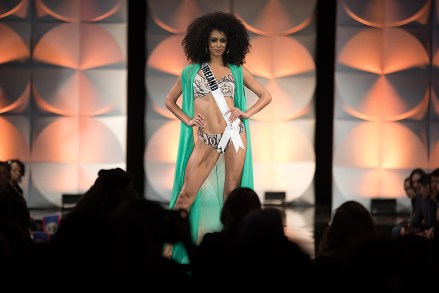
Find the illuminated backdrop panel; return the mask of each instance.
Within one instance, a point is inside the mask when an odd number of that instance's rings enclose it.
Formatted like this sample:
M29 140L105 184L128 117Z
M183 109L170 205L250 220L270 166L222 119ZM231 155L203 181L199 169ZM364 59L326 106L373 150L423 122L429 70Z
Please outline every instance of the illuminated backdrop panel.
M437 82L437 57L438 53L437 10L432 12L432 7L437 7L438 2L426 0L420 1L409 1L339 0L337 9L335 93L333 173L333 208L350 199L357 200L370 207L370 198L397 198L399 212L410 208L410 200L406 197L403 187L403 179L408 176L412 169L420 167L428 171L439 167L438 154L438 139Z
M93 183L100 168L126 167L126 125L127 119L126 102L127 98L126 79L127 73L126 62L127 58L126 37L127 22L126 1L120 0L63 0L59 1L41 0L23 0L19 1L3 1L0 5L0 111L1 138L0 160L18 158L24 161L28 171L23 181L24 194L30 208L61 206L62 193L84 193Z

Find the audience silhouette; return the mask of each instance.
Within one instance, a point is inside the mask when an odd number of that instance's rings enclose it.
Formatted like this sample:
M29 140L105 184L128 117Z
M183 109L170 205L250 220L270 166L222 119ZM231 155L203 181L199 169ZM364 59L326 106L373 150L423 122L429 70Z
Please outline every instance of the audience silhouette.
M132 186L133 176L120 168L103 169L98 172L98 176L93 185L82 195L77 204L72 210L63 215L58 229L53 236L50 244L53 248L54 257L58 263L65 262L69 265L56 275L58 280L68 283L70 278L76 273L77 267L81 268L81 277L71 286L77 286L78 290L85 285L101 288L112 281L107 277L112 275L112 257L109 243L112 238L112 232L109 224L119 206L130 201L141 198Z
M321 239L314 258L305 252L300 245L286 236L283 212L277 208L263 206L255 190L239 186L228 195L221 212L222 231L206 233L198 245L192 241L189 215L186 210L172 210L159 203L142 198L132 187L133 176L120 168L100 170L94 183L83 195L75 208L65 213L55 234L46 242L36 242L29 235L29 211L23 198L10 185L9 165L5 162L0 163L0 286L0 292L24 292L32 289L50 276L50 287L44 291L68 291L91 290L108 291L121 288L125 291L146 290L162 287L171 290L182 290L203 291L214 286L214 290L230 290L231 286L238 290L283 290L288 283L314 290L322 289L327 290L370 292L374 290L390 292L401 292L416 290L426 291L434 289L435 264L439 261L439 235L433 232L430 238L417 234L405 235L395 238L378 235L372 216L363 205L355 201L346 201L334 210L331 220ZM164 244L182 242L190 259L190 264L183 264L162 255ZM414 185L418 193L415 207L422 210L422 199L431 199L429 174L419 175ZM418 223L416 212L412 219L413 224L427 225L426 218L420 217ZM427 227L438 227L437 220ZM436 211L432 209L433 219ZM37 266L34 270L28 269Z
M410 173L409 178L408 176L410 185L406 187L405 183L404 186L407 196L410 197L409 193L415 193L411 197L411 212L409 218L400 222L392 228L392 233L393 237L399 237L406 234L407 230L410 230L411 222L415 213L416 209L416 203L420 195L420 187L419 182L421 177L425 176L427 173L423 169L419 168L414 168Z
M329 288L336 289L343 276L341 272L353 249L358 245L368 240L373 239L376 235L376 230L375 225L370 213L361 203L354 201L347 201L334 210L331 220L319 243L318 250L314 259L314 267L317 278L323 281L318 284L324 288Z
M222 231L206 233L203 238L198 247L196 257L193 263L193 267L194 275L199 283L208 286L216 282L219 276L225 272L229 272L228 282L222 282L218 285L225 290L230 282L238 282L241 275L237 266L230 265L239 262L241 255L240 240L241 224L246 215L254 211L261 210L262 206L259 198L254 190L246 187L238 187L231 192L224 203L221 213L221 222L223 225Z
M276 208L267 207L250 213L245 217L241 226L241 253L239 265L240 271L237 278L237 285L240 289L249 290L285 290L286 282L293 284L301 288L305 283L307 288L313 290L312 273L312 264L310 256L302 250L298 244L288 239L284 230L284 221L282 211Z
M0 219L5 220L12 221L20 225L20 227L24 230L30 235L31 219L29 210L26 202L24 198L14 189L10 183L10 165L6 162L1 161L0 164Z
M23 190L20 185L22 181L22 179L25 174L25 165L21 160L17 159L12 159L7 161L10 166L11 170L10 171L11 175L10 182L11 186L21 195L23 196Z
M165 243L173 243L184 238L191 240L187 210L177 211L169 210L154 202L144 199L136 199L122 204L110 222L111 243L108 243L111 257L111 264L109 264L112 286L122 286L126 289L133 290L141 288L145 289L158 288L165 285L167 290L188 290L192 288L192 278L186 266L162 255L162 249Z
M30 227L31 227L31 220L30 213L25 200L12 186L10 182L11 175L10 170L10 165L6 162L0 161L0 253L0 261L1 265L0 276L0 292L19 292L25 289L20 282L16 283L20 276L23 276L23 268L25 268L26 255L32 243Z
M383 292L436 292L437 285L434 281L437 274L437 263L434 258L434 252L433 243L426 238L413 235L407 235L402 237L397 238L381 236L369 240L358 246L352 253L345 268L341 273L343 280L338 285L339 291L346 292Z

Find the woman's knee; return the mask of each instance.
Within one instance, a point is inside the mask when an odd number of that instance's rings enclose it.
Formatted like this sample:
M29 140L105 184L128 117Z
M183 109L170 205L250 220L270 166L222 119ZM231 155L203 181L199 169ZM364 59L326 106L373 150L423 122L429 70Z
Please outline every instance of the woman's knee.
M194 198L194 196L192 196L187 192L183 189L182 189L179 194L175 205L174 208L175 209L182 209L182 208L188 211L189 211L191 205L192 205Z

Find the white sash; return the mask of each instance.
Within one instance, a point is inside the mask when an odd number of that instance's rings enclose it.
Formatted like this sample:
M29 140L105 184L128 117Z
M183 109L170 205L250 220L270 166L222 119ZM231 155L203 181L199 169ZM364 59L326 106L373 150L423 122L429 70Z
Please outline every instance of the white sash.
M220 110L227 125L224 131L221 139L218 145L217 151L221 153L224 151L230 138L232 141L236 152L238 152L239 148L245 149L239 133L239 126L242 121L238 118L232 123L229 122L230 113L225 114L229 109L224 97L218 85L211 69L208 63L203 63L201 68L205 77L207 81L213 96Z

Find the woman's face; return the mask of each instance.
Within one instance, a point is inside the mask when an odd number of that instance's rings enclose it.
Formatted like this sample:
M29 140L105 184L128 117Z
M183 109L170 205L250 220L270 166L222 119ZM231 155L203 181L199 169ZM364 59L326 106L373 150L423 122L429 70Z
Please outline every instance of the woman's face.
M23 177L21 168L18 163L14 162L11 165L11 181L14 182L18 183L21 182L22 177L22 175Z
M211 56L220 57L225 51L227 47L227 38L226 34L217 30L213 30L210 34L209 41L209 51Z
M404 187L406 194L410 199L416 196L416 192L415 191L412 187L410 181L411 180L405 180L404 183Z
M411 185L414 190L416 193L420 193L419 186L419 181L422 176L421 174L417 173L416 173L412 175L411 180Z

